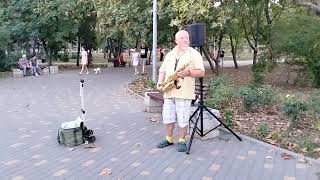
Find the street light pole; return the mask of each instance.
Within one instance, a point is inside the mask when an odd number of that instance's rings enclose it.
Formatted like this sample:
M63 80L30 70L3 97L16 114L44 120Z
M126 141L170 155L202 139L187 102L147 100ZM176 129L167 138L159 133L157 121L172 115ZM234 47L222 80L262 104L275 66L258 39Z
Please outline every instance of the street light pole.
M153 40L152 57L152 80L155 82L157 82L157 0L153 0Z

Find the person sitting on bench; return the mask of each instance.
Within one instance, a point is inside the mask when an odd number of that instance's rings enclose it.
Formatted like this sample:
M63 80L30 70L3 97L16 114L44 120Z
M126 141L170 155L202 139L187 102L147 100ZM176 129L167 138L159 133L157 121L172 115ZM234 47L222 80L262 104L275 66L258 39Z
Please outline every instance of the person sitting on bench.
M19 63L19 67L22 71L23 69L23 76L26 76L27 74L27 69L31 69L32 76L33 75L35 75L35 68L31 66L29 60L28 60L26 55L24 54L23 54L21 59L19 60L18 65Z
M38 64L38 60L36 56L35 55L32 59L31 57L30 64L35 70L35 76L39 76L41 72L41 69Z

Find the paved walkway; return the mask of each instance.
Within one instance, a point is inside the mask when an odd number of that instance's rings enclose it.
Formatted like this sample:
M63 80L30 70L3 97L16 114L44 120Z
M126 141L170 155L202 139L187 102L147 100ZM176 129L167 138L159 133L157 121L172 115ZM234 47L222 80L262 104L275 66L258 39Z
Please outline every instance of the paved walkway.
M281 155L283 150L246 138L241 142L228 134L212 140L202 141L195 139L189 155L177 152L174 145L163 150L154 147L163 137L164 133L162 124L158 122L150 122L147 114L143 110L143 102L141 98L129 95L123 85L132 79L133 69L123 68L108 68L102 70L102 74L96 75L92 74L79 76L76 71L66 71L53 75L15 79L10 78L0 79L0 117L1 121L0 132L1 139L0 146L0 179L21 179L72 179L173 179L183 179L252 180L258 179L275 180L314 180L319 179L319 164L313 163L301 163L295 155L290 160L282 160ZM70 149L58 144L56 140L57 130L61 122L74 120L80 113L79 78L85 78L85 109L87 113L87 126L93 130L97 138L96 148L88 149L81 146ZM112 174L108 176L99 175L105 168L112 169Z

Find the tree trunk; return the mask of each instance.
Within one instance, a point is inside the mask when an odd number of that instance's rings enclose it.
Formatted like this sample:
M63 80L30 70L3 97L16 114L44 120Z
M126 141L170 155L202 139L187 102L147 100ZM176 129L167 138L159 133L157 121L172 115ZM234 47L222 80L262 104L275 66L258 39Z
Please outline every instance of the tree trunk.
M92 49L89 49L88 58L88 66L87 64L88 68L91 67L93 60Z
M200 46L200 52L202 53L203 52L206 58L209 63L210 67L212 71L213 74L214 72L215 74L214 67L209 56L208 57L208 53L207 53L205 48L201 48ZM208 50L207 50L208 52L210 51Z
M220 56L221 46L224 34L224 30L221 30L220 35L219 33L218 46L218 52L215 59L214 58L216 69L217 74L219 74L220 70L219 60Z
M36 39L34 37L33 41L32 54L34 57L36 53L35 54L36 44Z
M112 49L111 40L110 38L107 39L108 53L108 58L111 58L112 53Z
M236 58L237 52L237 40L234 41L236 41L234 45L234 43L232 35L229 33L230 42L231 46L231 50L234 63L235 69L238 69L237 58L236 60L237 56Z
M80 64L79 61L80 63L80 48L81 44L80 41L80 37L78 34L77 48L77 66L81 65Z
M44 39L40 40L42 41L43 48L45 52L47 63L49 68L51 65L51 58L49 52L49 50L46 43ZM49 74L50 72L50 67L49 69Z
M253 58L253 64L254 66L257 62L257 56L258 52L257 48L254 49Z

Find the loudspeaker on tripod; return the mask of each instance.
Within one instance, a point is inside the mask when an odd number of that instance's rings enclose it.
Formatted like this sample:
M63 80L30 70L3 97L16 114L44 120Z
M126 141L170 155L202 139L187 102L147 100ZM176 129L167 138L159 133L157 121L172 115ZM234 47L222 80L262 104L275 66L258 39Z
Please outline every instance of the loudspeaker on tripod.
M204 23L195 23L187 26L187 30L189 34L190 38L190 45L193 47L200 47L205 45L206 39L206 24Z

